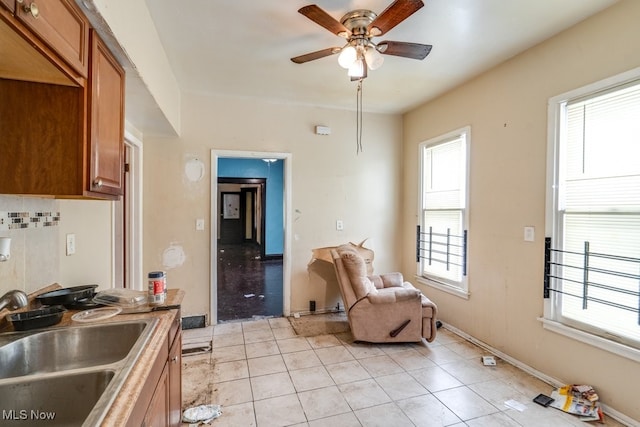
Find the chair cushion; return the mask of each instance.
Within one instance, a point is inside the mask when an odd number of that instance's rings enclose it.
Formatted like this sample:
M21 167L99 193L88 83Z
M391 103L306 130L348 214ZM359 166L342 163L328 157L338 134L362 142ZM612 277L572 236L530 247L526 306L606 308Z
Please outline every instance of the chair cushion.
M383 304L396 303L402 301L416 300L420 298L420 292L416 289L408 289L400 287L390 287L381 289L375 294L368 295L369 301L374 304Z
M367 271L365 261L356 251L349 247L340 246L338 249L338 253L341 258L346 271L357 299L359 300L373 293L377 293L375 286L367 276Z

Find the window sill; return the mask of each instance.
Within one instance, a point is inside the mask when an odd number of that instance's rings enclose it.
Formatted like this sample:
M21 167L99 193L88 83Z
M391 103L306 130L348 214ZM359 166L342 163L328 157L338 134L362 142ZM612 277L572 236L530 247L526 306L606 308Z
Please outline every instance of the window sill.
M427 279L423 277L415 275L414 277L417 283L426 286L437 289L464 299L468 300L470 296L469 292L457 287L440 282L435 281Z
M548 330L573 339L593 346L598 348L632 360L640 363L640 350L588 333L568 326L558 322L543 318L538 318L538 320L542 322L544 329Z

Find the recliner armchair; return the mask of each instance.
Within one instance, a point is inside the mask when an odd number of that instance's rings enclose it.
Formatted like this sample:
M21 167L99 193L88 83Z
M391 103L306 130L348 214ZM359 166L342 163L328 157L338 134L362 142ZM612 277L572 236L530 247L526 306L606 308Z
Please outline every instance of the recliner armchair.
M437 306L412 285L404 281L401 272L368 276L365 261L352 246L343 245L330 251L352 334L355 340L375 343L392 342L417 342L424 338L431 343L436 337L436 324Z

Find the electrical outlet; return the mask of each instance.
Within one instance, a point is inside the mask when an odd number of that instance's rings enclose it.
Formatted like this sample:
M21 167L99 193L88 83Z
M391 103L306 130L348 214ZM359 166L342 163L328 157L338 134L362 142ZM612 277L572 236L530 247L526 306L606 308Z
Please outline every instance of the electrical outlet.
M66 237L66 255L69 256L75 254L76 248L75 234L67 234Z
M533 242L535 239L535 228L531 226L525 226L524 229L524 240L529 242Z
M339 231L343 231L344 229L344 224L342 220L336 220L336 230Z
M196 230L199 231L203 231L205 228L205 223L204 219L197 219L196 222Z

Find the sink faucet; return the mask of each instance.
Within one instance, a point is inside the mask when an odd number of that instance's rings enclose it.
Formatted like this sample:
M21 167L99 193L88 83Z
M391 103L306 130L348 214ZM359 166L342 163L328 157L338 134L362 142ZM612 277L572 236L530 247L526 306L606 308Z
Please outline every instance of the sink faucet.
M3 295L0 299L0 310L1 310L8 306L9 310L15 310L24 307L28 304L28 300L27 296L23 291L17 290L12 290Z

